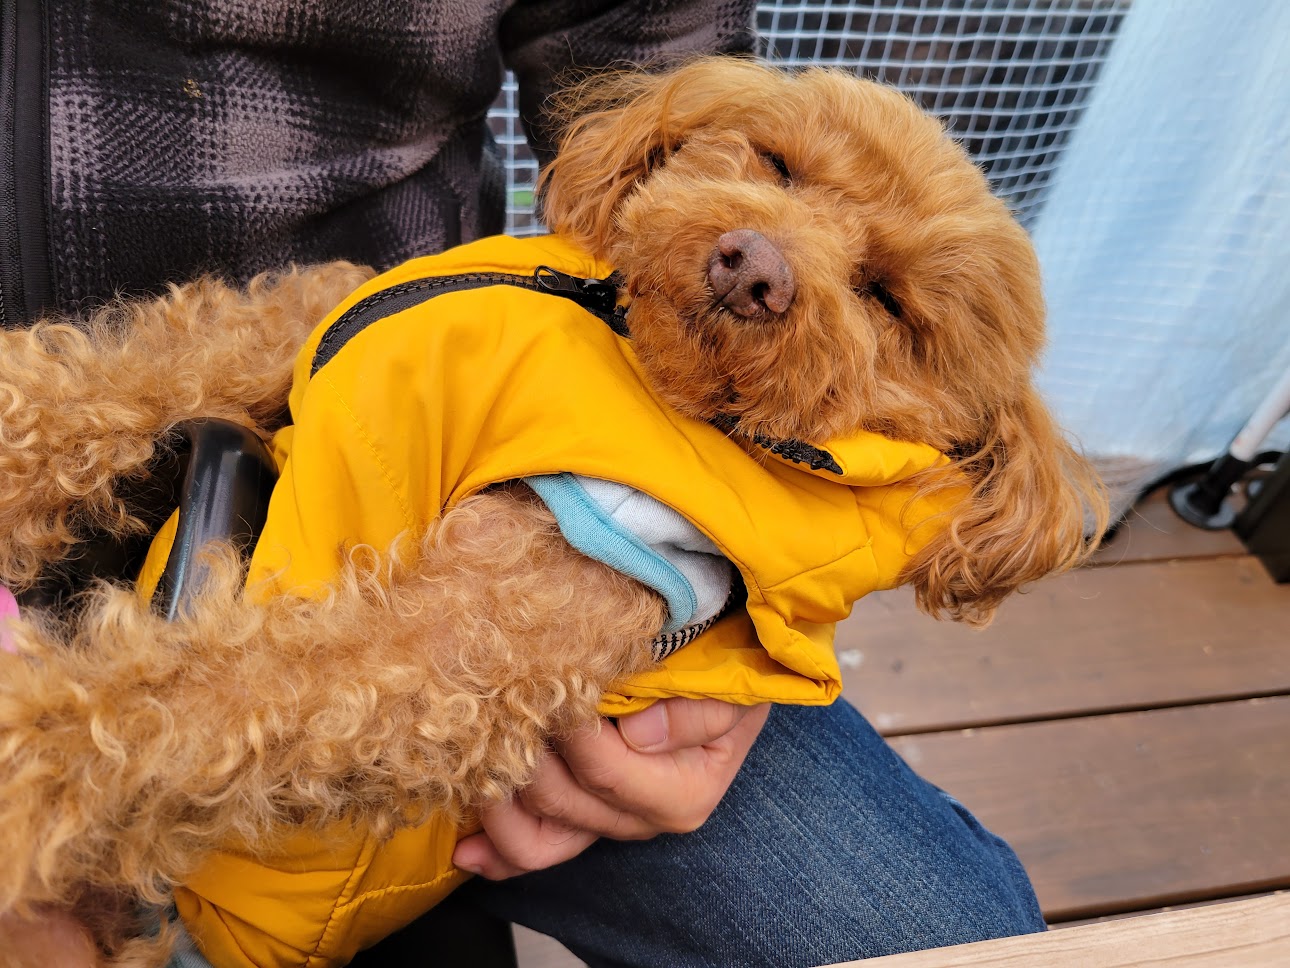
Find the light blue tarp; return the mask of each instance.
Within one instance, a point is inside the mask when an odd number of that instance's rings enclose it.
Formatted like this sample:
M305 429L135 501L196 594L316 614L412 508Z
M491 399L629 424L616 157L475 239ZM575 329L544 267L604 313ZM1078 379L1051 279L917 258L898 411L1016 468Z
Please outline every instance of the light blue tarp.
M1137 0L1126 18L1033 232L1045 273L1050 315L1050 345L1039 382L1061 420L1092 456L1119 466L1108 475L1124 498L1163 469L1219 454L1290 363L1290 3L1272 0Z

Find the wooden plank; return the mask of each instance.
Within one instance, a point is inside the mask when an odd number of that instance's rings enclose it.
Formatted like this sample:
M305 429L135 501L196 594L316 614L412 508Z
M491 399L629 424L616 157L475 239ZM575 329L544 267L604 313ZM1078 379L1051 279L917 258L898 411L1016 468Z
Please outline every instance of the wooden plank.
M1093 559L1094 564L1101 565L1184 558L1246 555L1245 547L1230 530L1208 531L1190 525L1177 516L1168 504L1166 488L1154 492L1131 510L1113 538L1104 544ZM1234 495L1231 499L1234 509L1243 506L1243 500Z
M512 926L516 947L518 968L586 968L586 963L571 953L559 942L549 937L517 924Z
M516 923L512 928L515 941L519 968L586 968L586 964L557 941ZM1188 905L1110 915L1073 922L1061 922L1051 925L1054 931L1066 931L1072 928L1133 919L1153 918L1161 914L1195 910L1200 907L1225 906L1229 908L1214 930L1218 933L1225 930L1230 918L1244 902L1279 897L1290 905L1290 894L1278 892L1273 894L1264 893L1245 897L1203 901ZM936 949L940 953L953 952L957 956L962 951L969 959L977 945L963 945L948 949ZM1082 940L1071 949L1081 951L1087 950L1090 955L1097 954L1099 945ZM1003 951L1008 942L984 942L979 946L982 952L992 952L995 944ZM885 959L872 959L847 964L869 966L886 964ZM950 962L940 960L929 963L937 968L944 968L948 963L959 964L957 960ZM1027 945L1036 939L1015 939L1013 943ZM909 968L913 968L925 962L909 962ZM892 961L893 968L897 968L902 963ZM921 956L930 956L932 952L922 952ZM1022 951L1029 953L1031 949L1023 946ZM984 964L995 963L987 959ZM1027 968L1030 963L1021 961Z
M1290 887L1290 697L1275 698L898 738L892 743L913 768L963 802L991 829L1012 843L1031 876L1047 919L1064 920Z
M1092 924L1100 924L1120 920L1168 912L1190 910L1200 907L1224 904L1247 900L1277 896L1283 896L1290 899L1290 894L1285 891L1274 891L1203 900L1184 904L1167 905L1156 908L1104 915L1092 918L1086 918L1064 921L1050 922L1049 927L1055 930Z
M1290 910L1290 895L1260 895L1254 898L1202 902L1205 908L1221 908L1200 916L1181 916L1200 907L1117 915L1114 930L1086 930L1092 926L1113 923L1102 919L1076 926L1084 930L1072 935L1073 926L1056 925L1051 934L984 942L852 962L833 968L969 968L973 965L1066 968L1128 968L1145 963L1200 966L1256 968L1290 963L1290 954L1283 948ZM514 927L519 968L587 968L585 963L552 939L516 924ZM1250 904L1251 900L1265 902L1276 898L1280 904ZM1266 954L1274 954L1278 960L1266 961Z
M1144 916L1100 925L1091 925L1054 932L850 962L846 968L969 968L976 966L1031 968L1134 968L1145 964L1194 968L1280 968L1290 963L1290 897L1272 897L1228 903L1186 911Z
M1290 692L1290 585L1275 585L1255 558L1240 558L1143 563L1106 569L1084 569L1046 581L1003 605L992 627L980 632L954 623L937 622L917 612L908 590L879 593L861 600L851 618L840 625L836 642L845 685L844 694L887 735L1269 695Z

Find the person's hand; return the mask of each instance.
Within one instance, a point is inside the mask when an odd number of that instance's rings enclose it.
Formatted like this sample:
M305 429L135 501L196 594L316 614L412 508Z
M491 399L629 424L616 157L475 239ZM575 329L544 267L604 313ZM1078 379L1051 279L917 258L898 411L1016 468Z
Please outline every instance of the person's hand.
M88 930L69 912L44 909L35 911L26 917L21 917L15 912L11 911L0 914L0 961L8 968L96 968L101 963L98 953Z
M483 830L460 841L452 860L459 867L494 881L549 867L575 857L601 836L622 840L647 839L661 833L683 833L695 830L707 819L730 785L767 718L769 706L738 706L714 700L668 699L618 721L618 728L607 722L584 730L557 746L540 764L535 781L510 801L488 807L481 816Z
M13 641L13 634L8 625L8 619L17 619L19 615L19 609L17 601L12 593L7 587L0 585L0 651L14 652L18 651Z

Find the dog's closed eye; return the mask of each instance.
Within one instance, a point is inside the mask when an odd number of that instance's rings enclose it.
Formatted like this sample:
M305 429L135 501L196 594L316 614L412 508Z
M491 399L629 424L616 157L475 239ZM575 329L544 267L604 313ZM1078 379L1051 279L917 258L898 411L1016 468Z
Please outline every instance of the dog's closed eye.
M679 140L666 145L657 145L650 148L646 155L644 169L647 174L652 174L658 169L663 167L684 145L683 141Z
M778 154L763 150L760 154L761 159L771 168L776 172L785 185L791 184L793 180L792 174L783 158Z
M881 282L875 280L869 282L862 286L855 287L854 292L862 298L872 298L878 301L890 315L896 319L901 319L903 315L903 309L899 302Z

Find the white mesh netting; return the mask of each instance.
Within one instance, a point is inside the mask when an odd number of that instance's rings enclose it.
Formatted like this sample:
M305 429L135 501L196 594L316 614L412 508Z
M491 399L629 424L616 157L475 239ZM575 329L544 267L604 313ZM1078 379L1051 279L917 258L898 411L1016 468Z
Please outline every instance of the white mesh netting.
M985 168L995 189L1034 235L1046 276L1051 343L1040 382L1062 421L1109 472L1121 512L1143 484L1166 468L1217 454L1290 362L1290 283L1283 268L1290 249L1290 98L1283 72L1290 59L1290 4L1152 0L781 0L758 6L758 24L767 57L790 66L819 63L841 66L902 88L943 119ZM508 86L492 119L510 171L508 231L521 235L541 230L532 217L533 164L515 116L513 86Z
M821 64L844 67L905 90L942 119L986 168L998 194L1007 200L1024 223L1029 223L1042 205L1047 186L1080 115L1130 0L875 0L859 3L842 0L782 0L758 5L757 24L766 56L789 66ZM533 217L533 190L537 167L526 146L517 115L514 79L508 75L502 94L490 117L508 168L507 232L528 235L542 230Z

